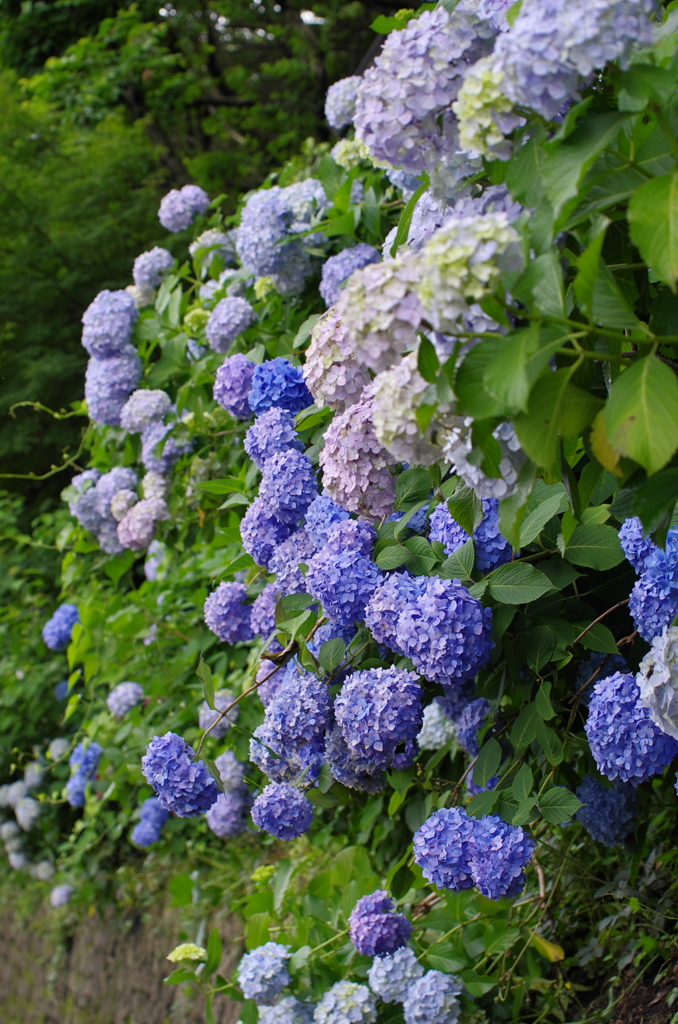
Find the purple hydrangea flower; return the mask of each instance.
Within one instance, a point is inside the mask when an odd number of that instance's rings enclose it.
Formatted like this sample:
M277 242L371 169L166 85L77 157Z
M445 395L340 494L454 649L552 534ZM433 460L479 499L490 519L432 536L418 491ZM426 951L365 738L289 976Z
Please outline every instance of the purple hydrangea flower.
M133 274L134 283L138 288L147 289L153 289L159 287L163 279L174 266L174 256L167 249L157 246L152 249L139 255L134 261Z
M287 782L268 784L256 799L252 811L252 820L257 827L280 839L289 840L297 838L310 829L313 821L313 806L304 794Z
M470 818L464 808L454 807L441 809L432 814L414 834L413 843L414 859L421 868L424 877L438 887L459 891L473 886L471 863L472 839L477 819Z
M69 511L85 529L92 533L96 533L101 523L101 516L98 510L96 484L102 474L96 469L90 469L73 476L69 485L77 490L77 497L68 503Z
M261 470L270 457L293 448L303 453L304 445L297 433L293 414L288 410L274 406L257 418L245 435L244 446L248 454Z
M483 895L494 900L518 895L525 887L525 868L532 857L536 844L520 827L507 824L499 815L487 815L477 821L473 831L471 862L471 870L474 883Z
M231 750L227 750L215 759L215 764L226 792L234 792L240 789L244 786L245 774L245 766L236 756Z
M300 523L308 507L317 495L317 484L314 468L308 457L295 449L290 449L271 456L264 466L258 497L278 520L296 526Z
M393 912L394 902L386 891L378 890L377 893L359 899L349 919L351 941L360 954L374 957L392 953L407 944L412 931L412 923L402 914ZM383 896L383 900L375 907L373 896Z
M371 263L380 262L381 256L378 250L372 246L365 243L360 243L358 245L343 250L336 255L329 258L323 265L321 283L319 289L321 295L327 307L333 306L339 299L343 285L353 272Z
M330 723L331 701L327 685L315 675L300 669L292 661L286 670L283 683L275 697L267 704L264 722L255 730L254 737L250 742L250 758L273 781L291 781L303 772L310 782L317 779L323 759L323 737Z
M482 505L485 516L473 535L476 567L482 572L487 573L512 559L512 548L510 543L501 533L499 527L499 501L495 498L483 498ZM450 555L470 539L468 534L453 518L446 505L442 504L437 506L431 514L429 540L443 542L446 554Z
M62 884L54 887L50 894L50 903L53 908L58 908L68 904L75 893L75 889L72 885L66 884Z
M413 982L408 988L403 1001L403 1013L406 1024L455 1024L459 1019L461 1008L458 998L462 988L461 984L452 976L436 970L430 970Z
M281 592L276 583L269 583L255 600L252 608L250 624L254 636L268 637L276 627L276 606Z
M121 719L138 704L145 699L145 692L143 687L138 683L129 681L125 681L117 685L110 693L107 699L107 707L112 714Z
M335 307L331 307L314 325L311 332L311 343L307 351L303 371L303 376L316 404L320 406L326 405L333 410L342 412L359 401L363 390L370 382L369 372L354 356L345 323Z
M374 794L381 792L384 787L386 780L382 759L376 760L369 760L356 755L346 742L342 729L335 725L326 735L325 748L325 757L333 777L348 788Z
M213 723L217 723L211 730L210 735L217 740L225 736L233 723L237 720L239 713L239 706L232 707L227 716L221 718L221 714L234 704L236 697L230 690L222 689L216 692L214 698L215 710L211 709L206 700L201 703L199 710L199 727L203 730L210 729Z
M415 750L414 742L423 722L422 689L415 674L393 667L388 669L378 668L354 672L347 678L335 703L335 717L349 749L354 756L377 764L380 768L405 767L405 762L410 761ZM404 746L404 753L399 749Z
M368 979L371 990L385 1003L402 1003L411 984L423 975L424 970L411 949L404 945L391 954L381 955L375 958L368 972Z
M257 692L265 708L274 700L284 683L285 672L284 668L267 659L263 659L257 671L256 680L259 684Z
M428 579L424 593L417 600L406 603L398 619L396 630L398 649L411 658L417 670L427 679L449 685L462 682L474 676L487 662L494 644L491 638L492 612L481 605L458 580L445 580L435 576Z
M206 326L206 333L211 348L215 351L221 353L226 352L235 338L249 327L255 318L254 309L246 299L236 296L228 296L217 303Z
M161 225L173 234L189 227L197 213L205 213L210 203L209 197L205 191L196 185L186 185L180 190L173 189L162 198L158 214Z
M334 622L348 626L364 619L367 602L383 578L383 574L372 560L353 548L339 549L328 544L310 559L305 584L308 592L322 603L324 611ZM338 524L331 529L336 530L345 524Z
M88 307L82 318L83 326L82 343L89 355L98 359L104 359L123 354L127 349L134 325L138 317L138 310L132 296L125 290L111 291L107 289L100 292Z
M55 651L64 650L70 642L73 628L76 622L80 621L79 609L73 604L63 603L55 612L42 629L42 638L49 649Z
M112 426L119 426L122 409L132 391L136 388L142 373L142 362L133 346L125 345L118 354L109 358L91 358L88 363L85 378L85 397L91 419L96 423Z
M353 551L361 555L367 556L371 553L377 539L377 533L372 525L364 521L348 520L333 523L328 527L327 536L324 547L337 554L348 551Z
M649 536L645 536L642 522L639 518L633 517L625 520L619 532L619 536L622 548L627 559L639 574L652 565L659 550Z
M270 941L243 955L238 969L239 983L245 998L254 1000L257 1004L270 1005L291 980L286 966L290 956L290 947Z
M141 819L132 832L131 839L137 846L148 847L159 841L161 837L162 830L169 816L169 812L163 807L157 797L153 797L146 800L142 805L140 813Z
M249 399L250 406L256 415L260 415L273 407L280 407L295 414L313 404L313 398L304 381L302 370L283 357L277 357L255 367Z
M102 518L110 517L111 504L116 494L122 490L134 490L138 482L138 477L135 471L129 467L117 466L107 473L100 476L96 484L97 506L99 513Z
M664 733L651 719L649 710L641 700L639 687L632 674L617 673L596 683L589 707L589 712L585 728L591 751L601 774L612 780L618 779L637 785L664 770L678 754L678 741Z
M216 800L219 792L216 784L203 761L194 761L195 751L180 737L171 731L162 736L157 736L152 739L141 762L144 776L154 790L162 807L180 817L197 817L208 810Z
M315 1024L373 1024L377 1021L376 998L366 986L345 979L336 983L328 990L324 994L316 1007L313 1020Z
M234 417L240 419L247 419L251 417L252 413L248 397L250 393L256 365L243 354L238 353L233 356L227 357L217 371L214 387L214 399Z
M304 530L300 529L280 544L273 554L268 565L269 571L276 574L276 585L284 596L309 592L306 580L298 564L308 564L316 550L314 543Z
M586 775L576 791L576 795L583 805L574 816L587 830L592 837L610 848L617 845L634 829L637 818L638 802L637 791L633 786L617 781L612 788L604 786L591 775Z
M355 112L358 88L362 77L354 75L342 79L332 84L327 91L325 106L325 116L330 126L336 129L340 129L353 122Z
M456 720L456 726L457 738L460 746L472 759L478 755L480 749L477 736L480 729L484 724L490 712L490 702L484 698L479 698L468 703Z
M425 592L427 577L411 577L408 572L388 574L374 591L369 600L365 612L365 623L378 643L384 644L393 650L403 654L399 647L396 634L398 618L405 604L411 601L415 602Z
M247 817L252 801L251 795L245 786L237 790L219 794L216 801L208 810L206 814L206 819L208 826L214 834L221 838L226 839L236 838L245 832Z
M131 432L138 433L145 431L154 423L163 419L171 407L171 400L168 394L162 390L150 389L141 389L132 393L121 411L120 424L123 428Z
M662 633L665 627L670 626L678 611L678 529L673 528L668 532L665 551L656 548L651 558L646 558L646 567L631 593L629 608L640 635L649 643Z
M251 606L244 604L247 594L246 588L242 583L232 582L222 582L214 592L206 599L204 607L205 622L209 629L223 641L231 644L252 639L253 635L251 627Z
M171 518L166 504L162 499L148 498L135 503L124 516L118 526L118 538L124 547L133 550L141 550L149 546L154 538L157 523Z
M420 510L410 517L407 523L407 528L415 534L420 534L424 532L426 526L428 513L428 507L424 506ZM406 513L399 511L393 513L386 518L386 522L399 522Z
M321 548L325 545L329 528L335 524L350 519L350 513L345 510L327 495L320 495L315 498L306 511L304 528L315 544L317 548Z
M267 568L277 547L290 536L294 529L294 524L287 522L283 522L271 510L264 499L260 495L247 510L240 524L240 531L244 549L254 560L259 565Z

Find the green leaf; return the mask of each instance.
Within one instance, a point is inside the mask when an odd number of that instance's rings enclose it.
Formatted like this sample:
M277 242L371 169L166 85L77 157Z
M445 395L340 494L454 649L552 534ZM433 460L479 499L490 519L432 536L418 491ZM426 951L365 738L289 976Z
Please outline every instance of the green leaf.
M254 566L256 564L250 555L245 552L229 563L223 570L218 573L218 578L224 577Z
M552 589L551 581L541 571L531 564L522 562L516 562L506 564L493 571L488 578L490 595L496 600L506 604L518 605L531 602L536 600Z
M587 649L609 654L617 654L619 649L612 633L603 623L597 623L589 628L582 638L580 642ZM578 634L588 627L588 623L575 623L578 628Z
M533 782L533 772L527 764L523 764L520 768L515 777L512 786L512 792L514 797L519 803L528 798L532 790Z
M672 173L651 179L639 187L629 202L628 217L632 239L640 251L642 256L658 277L675 292L678 284L678 170Z
M205 1024L217 1024L213 1009L214 997L214 993L210 993L205 1000Z
M341 637L335 637L322 644L318 655L318 659L321 665L330 676L341 664L344 658L346 650L346 643Z
M69 696L62 723L66 723L72 716L76 710L82 698L81 693L74 693Z
M602 571L609 569L619 564L625 557L621 547L617 531L611 526L603 524L576 527L565 549L564 556L571 563Z
M519 800L517 809L511 818L511 824L516 825L521 825L530 820L533 816L533 810L537 802L537 796L532 796Z
M274 898L274 909L276 913L280 913L282 909L284 897L289 887L296 866L290 859L283 859L278 862L278 866L275 874L272 880L271 886Z
M530 630L525 642L525 652L528 665L537 674L551 658L556 648L556 636L548 625L541 624Z
M593 299L605 235L610 222L607 218L600 215L597 233L577 261L578 272L574 284L575 295L580 309L590 317L592 317Z
M135 551L128 549L122 554L114 557L107 560L103 567L106 574L116 586L122 577L131 567L134 563L136 555Z
M555 716L555 712L552 706L550 698L551 684L549 681L544 681L540 686L535 699L535 705L538 713L542 719L547 721Z
M570 439L577 439L591 422L602 405L601 400L570 383L572 369L563 369L554 372L550 372L538 380L530 396L528 412L515 417L514 426L526 453L539 465L552 471L557 466L559 457L559 438L560 434Z
M399 541L405 536L408 530L408 525L413 517L423 508L429 504L429 500L428 496L426 499L413 505L403 514L401 519L394 523L393 538Z
M305 593L297 594L287 595L279 599L276 611L276 619L282 621L289 617L295 612L303 610L315 603L315 599L309 594Z
M437 574L445 579L454 579L456 578L465 583L472 582L471 573L473 569L474 559L474 544L472 539L469 539L451 555L447 558L437 570Z
M452 496L448 499L447 506L454 520L471 536L483 520L484 516L481 500L472 488L463 485L457 487Z
M258 947L268 941L270 937L270 927L275 924L275 920L268 911L253 914L248 918L245 929L246 947L248 951Z
M196 976L194 972L187 968L182 967L174 970L168 977L164 979L164 983L170 985L177 985L189 981L196 982Z
M541 502L526 516L520 528L520 548L526 547L537 538L546 524L556 515L563 510L563 494L552 495Z
M474 796L467 806L467 813L473 817L480 818L486 815L492 813L499 800L499 793L496 789L479 793Z
M204 661L202 655L200 655L198 666L196 670L196 675L200 678L203 683L205 699L210 709L215 710L214 698L215 696L215 689L211 669Z
M516 750L521 750L530 745L536 737L536 727L538 722L541 721L535 704L531 702L522 709L511 730L511 742Z
M574 815L582 805L576 796L568 790L562 787L553 787L544 793L539 802L540 811L546 820L554 824L562 824L571 820Z
M293 341L293 348L295 349L303 347L303 346L310 336L313 328L319 319L321 314L313 314L305 319L298 329Z
M219 495L235 492L247 494L247 488L243 480L235 477L226 477L198 484L199 488L207 493Z
M527 304L532 300L536 309L547 316L564 317L566 312L562 268L557 253L547 252L530 261L526 270L511 290L515 298Z
M386 571L391 571L411 561L415 557L409 549L402 545L396 543L385 548L377 554L375 560L378 567Z
M538 348L538 327L534 326L510 335L505 344L497 353L494 359L487 366L483 375L483 380L487 389L508 412L527 412L530 386L526 365L529 356Z
M414 874L407 865L402 865L396 872L391 881L390 887L390 891L394 898L398 900L402 899L410 889L414 880Z
M391 248L390 255L395 256L400 246L408 241L407 240L414 210L419 200L428 187L428 176L425 182L415 191L408 201L401 214L395 239Z
M616 83L622 92L626 93L629 98L639 101L639 105L620 105L620 109L641 110L649 100L664 106L675 95L676 87L675 76L663 68L652 65L640 64L633 64L626 72L615 74Z
M564 751L563 746L556 732L540 720L536 724L536 737L542 748L550 764L556 766L562 762L564 755Z
M192 880L188 874L180 874L171 879L169 883L169 889L172 896L172 901L171 905L176 907L183 906L189 906L192 902L194 885Z
M621 290L614 276L601 258L597 265L593 286L590 308L590 317L596 324L618 330L634 329L638 327L639 321Z
M476 784L482 786L487 786L492 777L496 774L498 768L501 761L502 754L501 747L496 739L490 738L483 745L479 753L473 772L473 779Z
M440 363L435 349L432 343L426 336L422 335L417 355L417 364L419 372L424 379L431 384L436 382L437 374L440 368Z
M411 506L428 500L431 489L431 478L427 470L420 467L416 467L407 470L398 477L396 488L396 503L395 507L397 511L407 511Z
M678 381L672 370L653 355L648 355L626 370L615 380L605 409L605 421L609 440L615 450L635 460L652 476L667 464L678 448Z
M218 928L212 928L209 934L207 949L208 956L204 969L204 976L208 977L218 969L221 963L223 952L222 942Z
M478 974L472 969L462 970L460 975L466 989L472 997L477 998L487 993L498 984L497 980L491 977Z

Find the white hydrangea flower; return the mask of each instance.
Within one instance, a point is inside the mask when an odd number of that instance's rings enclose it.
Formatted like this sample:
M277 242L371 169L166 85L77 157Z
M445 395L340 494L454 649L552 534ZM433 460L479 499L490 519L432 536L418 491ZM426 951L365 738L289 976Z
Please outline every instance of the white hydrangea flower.
M44 769L39 761L32 761L27 764L24 770L24 781L29 790L41 785L44 775Z
M161 474L153 471L148 471L142 479L142 486L144 498L162 500L166 499L169 489L169 480Z
M40 814L41 809L38 801L31 797L26 797L16 802L15 811L17 822L24 831L30 831L36 824Z
M156 296L156 289L146 286L140 286L133 284L126 287L126 291L131 295L138 310L148 306L154 304Z
M40 881L49 881L53 878L55 871L53 864L48 860L42 860L32 866L29 870L30 875Z
M311 333L312 340L306 355L306 360L303 371L305 381L317 405L326 405L334 410L342 411L360 400L361 391L370 383L369 372L352 355L347 329L334 305L317 321Z
M654 639L650 650L642 660L636 680L639 686L641 699L649 711L652 721L667 734L678 740L678 627L671 626L665 628L661 635Z
M500 477L490 477L479 467L467 460L473 446L471 434L473 421L471 417L458 417L451 427L446 422L444 435L440 440L445 461L451 463L457 475L482 498L505 498L513 492L520 470L527 460L512 424L508 422L502 424L494 431L493 435L499 443L502 453L502 458L499 464Z
M377 1021L376 998L367 986L344 980L335 984L325 993L315 1009L313 1020L315 1024L373 1024Z
M420 750L439 750L455 736L456 732L454 723L446 714L438 702L434 701L424 709L423 722L421 730L416 739Z

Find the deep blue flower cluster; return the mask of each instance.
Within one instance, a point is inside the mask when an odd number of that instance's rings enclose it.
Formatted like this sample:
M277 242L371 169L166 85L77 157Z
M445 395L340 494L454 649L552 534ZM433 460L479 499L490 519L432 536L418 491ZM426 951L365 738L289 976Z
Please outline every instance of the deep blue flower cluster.
M325 545L330 527L337 523L350 519L350 513L345 510L326 494L322 494L315 498L306 511L305 516L305 529L319 550Z
M384 786L386 778L382 760L369 760L361 757L350 748L345 739L342 729L335 725L326 735L325 750L325 757L333 778L348 788L374 794L381 792Z
M152 249L139 255L134 261L133 272L134 283L139 289L153 289L159 287L163 279L174 265L174 256L167 249L157 246Z
M294 529L294 525L290 523L283 523L270 509L262 498L258 496L247 510L240 524L240 531L244 549L254 560L259 565L267 568L278 546L290 536Z
M216 590L206 598L204 609L205 622L209 629L224 642L231 644L252 639L253 635L250 622L251 614L251 606L243 604L248 592L244 584L235 582L222 582Z
M670 625L678 612L678 528L674 527L668 532L665 551L657 547L651 556L645 555L645 568L631 593L629 609L641 636L649 643L662 633L663 629Z
M276 625L276 618L275 618L277 602L280 595L280 591L276 583L269 583L255 600L252 607L250 625L254 635L266 638L272 633Z
M452 976L436 970L429 970L420 978L414 981L408 988L403 1001L403 1013L406 1024L456 1024L462 1008L457 997L463 986Z
M424 970L413 951L409 947L403 946L391 954L376 957L368 972L368 979L371 990L386 1003L403 1002L409 986L423 975Z
M206 334L210 347L216 352L225 353L237 336L247 329L255 319L255 313L253 308L247 300L238 296L228 296L217 303L206 326Z
M619 532L619 536L622 548L627 559L639 574L651 566L658 549L650 537L645 535L644 528L641 520L637 516L625 520Z
M425 577L411 577L408 572L399 573L395 572L386 576L373 593L368 602L365 612L365 623L378 643L383 644L395 651L402 653L399 648L396 633L398 619L405 603L416 600L424 593L427 581Z
M170 232L174 233L184 230L190 226L196 214L206 212L210 202L209 197L203 189L195 185L189 184L184 186L179 190L173 189L162 198L158 214L161 225Z
M366 769L372 773L393 767L404 768L410 763L416 752L415 740L423 722L422 690L415 673L393 667L369 669L352 673L345 682L335 702L335 716L349 751L355 759L373 767Z
M595 684L585 729L591 750L599 771L611 780L617 779L637 785L663 771L678 754L678 741L664 733L651 719L649 710L641 700L638 684L632 674L617 672Z
M283 357L277 357L255 366L249 398L249 404L256 415L260 415L275 406L285 409L295 415L302 410L313 404L313 398L304 381L302 370Z
M324 613L334 622L348 626L364 619L367 602L384 577L383 573L369 557L361 552L361 541L354 528L362 525L350 520L335 525L330 529L327 543L308 563L309 568L306 577L306 590L322 602ZM343 546L341 538L345 535L358 542L359 547Z
M260 664L256 676L256 681L259 685L256 692L265 708L272 702L280 691L284 683L286 671L289 667L290 662L286 667L278 666L273 662L267 659L263 659Z
M256 364L239 352L234 355L226 358L217 371L213 392L214 399L234 417L240 419L249 419L252 414L249 399Z
M350 938L355 948L360 954L373 957L392 953L407 944L412 931L412 924L403 914L395 913L393 900L386 891L378 890L377 892L359 899L349 918ZM383 898L375 901L374 896Z
M142 686L137 682L126 681L119 684L112 690L107 699L107 707L112 714L121 719L131 710L145 698L145 692Z
M259 468L263 469L265 464L272 456L290 449L296 449L303 453L304 445L296 430L293 414L288 410L277 406L273 406L255 420L254 424L247 431L244 442L245 450Z
M439 887L459 891L476 885L483 895L495 900L507 896L514 896L523 890L525 883L525 867L529 862L536 844L519 826L512 826L496 815L487 815L479 819L471 818L463 808L456 807L437 811L427 819L414 835L414 856L425 877Z
M340 296L343 285L353 272L371 263L380 262L382 256L377 249L365 243L361 243L345 250L329 258L323 265L321 283L319 287L320 293L328 308L336 303Z
M265 464L259 490L259 498L270 512L282 523L297 526L301 521L308 507L317 495L317 484L314 468L309 458L295 448L291 448L272 456Z
M276 586L284 596L308 592L308 586L305 578L298 564L308 564L316 550L315 545L304 529L296 531L287 539L280 544L273 554L268 564L269 571L276 574Z
M85 803L85 792L88 782L94 779L97 771L103 748L95 742L91 742L87 747L81 742L74 749L69 760L72 773L66 787L67 799L70 805L74 807L83 807Z
M599 652L592 652L579 665L576 676L574 689L577 693L590 679L598 671L594 679L581 694L580 699L585 706L589 705L593 692L593 688L595 683L618 672L627 673L629 668L625 658L621 654L610 655Z
M268 784L256 799L252 811L252 820L257 827L280 839L289 840L297 838L310 829L313 821L313 806L305 795L298 789L286 782Z
M317 780L323 760L324 736L330 724L331 701L327 685L315 675L298 668L291 662L278 693L267 705L264 721L254 732L254 737L250 742L250 758L271 779L278 782L291 781L304 773L304 778L311 782Z
M512 548L509 542L501 533L499 527L499 501L495 498L486 498L481 501L485 517L474 533L475 566L481 571L487 573L512 559ZM429 540L442 542L445 546L445 551L448 556L458 549L469 539L469 535L453 518L446 505L442 504L437 506L431 514Z
M80 621L79 609L75 605L68 603L63 603L55 612L43 627L42 634L42 639L50 650L57 651L64 650L70 642L74 624Z
M460 746L471 758L475 758L479 753L478 732L485 722L490 711L490 702L484 698L479 698L466 705L456 720L456 728L457 738Z
M586 775L576 791L576 795L583 805L574 816L587 830L592 837L610 848L617 845L634 829L637 817L638 803L637 790L630 784L617 781L612 787L604 786L591 775Z
M242 956L238 971L240 986L246 999L253 999L257 1004L270 1005L291 980L286 966L290 956L290 950L288 946L269 941Z
M163 827L169 817L169 813L161 804L157 797L153 797L146 800L141 807L141 819L132 832L131 839L137 846L149 847L160 840Z
M185 740L171 731L162 736L157 736L152 739L142 760L142 771L147 781L153 788L162 806L180 817L197 817L208 810L217 799L219 790L204 761L194 761L194 750Z

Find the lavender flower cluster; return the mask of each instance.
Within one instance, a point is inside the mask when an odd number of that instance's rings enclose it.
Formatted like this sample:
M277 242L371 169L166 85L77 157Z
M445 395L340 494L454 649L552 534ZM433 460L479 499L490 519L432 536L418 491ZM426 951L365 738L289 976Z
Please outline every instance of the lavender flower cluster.
M101 756L104 749L97 743L93 741L86 745L82 742L77 745L73 751L69 760L72 773L66 787L66 795L69 804L74 807L83 807L85 803L85 795L87 784L95 778Z
M72 604L66 603L61 605L43 627L42 638L48 648L54 651L63 651L70 642L74 625L81 620L78 608Z
M137 682L126 681L119 684L112 690L107 699L107 705L112 714L121 719L138 704L145 699L146 694L143 687Z
M164 808L156 796L146 800L141 807L140 820L131 833L131 841L142 847L149 847L160 841L162 830L169 816L168 810Z
M91 418L97 423L114 426L119 425L122 408L141 377L142 363L130 341L138 310L133 298L126 290L114 291L104 290L98 294L82 316L83 328L82 342L90 356L85 379L85 396Z
M373 893L359 899L349 918L350 938L357 951L363 955L377 957L393 953L407 944L412 931L412 925L403 914L395 913L393 900L385 890L378 890Z
M217 799L207 811L206 820L209 827L214 834L223 839L233 839L243 834L246 828L247 817L252 803L252 798L249 788L245 782L245 767L232 752L227 750L214 760L220 776L224 791L219 793Z

